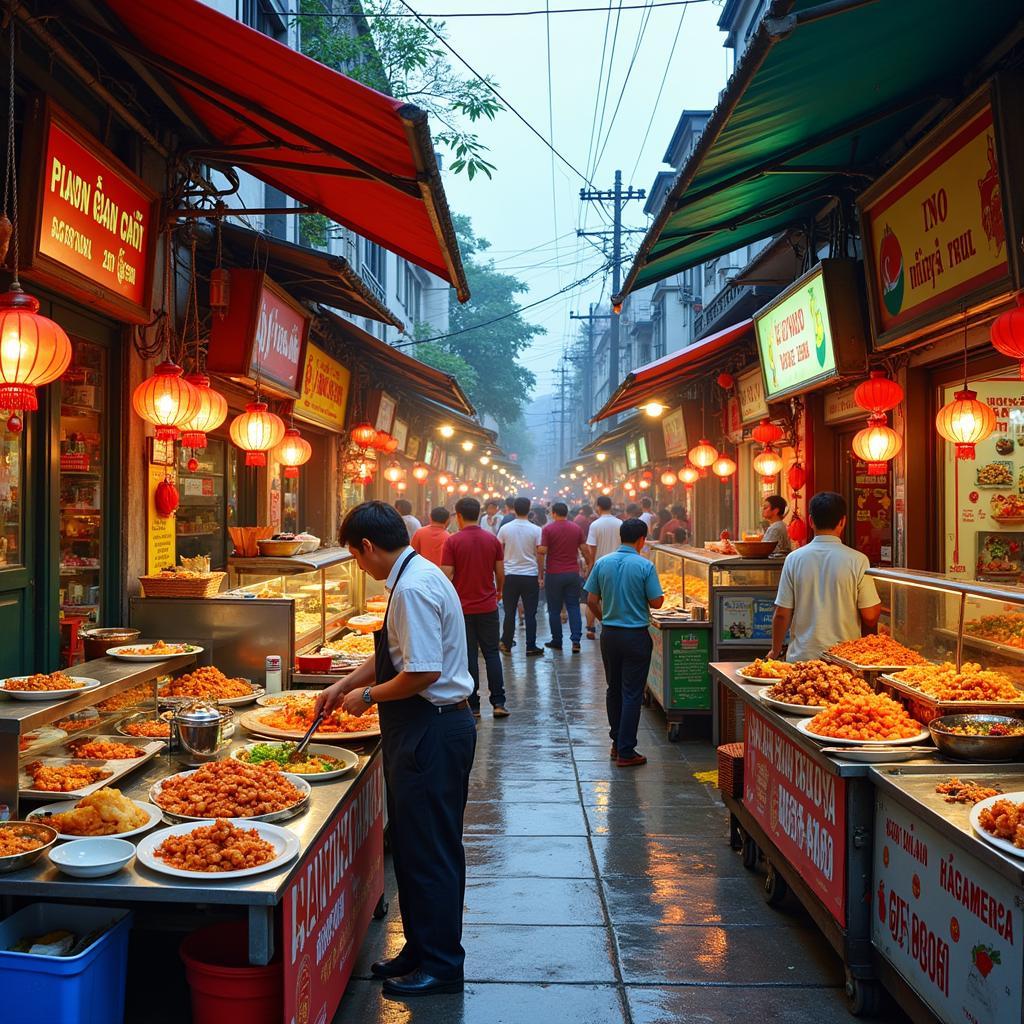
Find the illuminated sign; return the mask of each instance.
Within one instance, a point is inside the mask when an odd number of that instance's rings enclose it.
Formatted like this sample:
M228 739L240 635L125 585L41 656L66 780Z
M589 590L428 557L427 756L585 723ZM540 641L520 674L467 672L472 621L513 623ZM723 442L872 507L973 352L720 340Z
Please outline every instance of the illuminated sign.
M311 343L307 350L301 395L295 403L295 414L308 421L324 425L339 432L344 429L347 402L350 388L350 374L348 369Z

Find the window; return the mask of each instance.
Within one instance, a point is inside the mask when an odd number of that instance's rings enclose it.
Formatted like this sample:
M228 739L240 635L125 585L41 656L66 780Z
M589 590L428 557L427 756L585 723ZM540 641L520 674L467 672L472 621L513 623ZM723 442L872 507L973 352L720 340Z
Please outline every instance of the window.
M409 319L415 324L422 321L422 299L423 287L417 275L409 264L405 264L403 276L405 283L403 300Z
M248 26L279 41L286 41L287 33L287 25L284 19L269 0L242 0L240 20Z
M386 290L386 252L381 246L364 239L363 244L363 257L362 268L363 274L382 299Z

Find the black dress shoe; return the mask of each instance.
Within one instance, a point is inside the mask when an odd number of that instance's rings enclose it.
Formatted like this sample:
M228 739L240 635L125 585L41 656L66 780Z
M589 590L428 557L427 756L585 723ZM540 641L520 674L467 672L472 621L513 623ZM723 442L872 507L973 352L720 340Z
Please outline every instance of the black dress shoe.
M374 978L380 979L397 978L411 973L416 970L415 961L400 954L394 957L380 960L371 964L371 973Z
M463 992L464 984L463 977L447 980L435 977L420 969L416 969L403 976L391 978L385 981L382 989L383 994L401 998Z

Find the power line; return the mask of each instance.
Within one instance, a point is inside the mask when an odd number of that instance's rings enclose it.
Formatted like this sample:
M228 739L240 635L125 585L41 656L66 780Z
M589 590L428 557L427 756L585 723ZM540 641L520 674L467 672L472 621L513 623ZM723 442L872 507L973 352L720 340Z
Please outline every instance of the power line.
M597 81L595 88L591 130L586 159L586 165L589 169L590 162L594 147L595 140L597 136L597 117L599 106L602 80L604 76L608 37L611 20L612 0L608 0L607 14ZM583 225L578 221L578 227Z
M556 180L554 154L554 143L555 139L553 109L553 83L551 33L550 14L545 18L546 42L547 76L549 122L549 134L552 145L550 156L551 187L552 203L553 225L557 237L558 229ZM561 282L561 266L556 257L556 270L559 274L559 279ZM546 9L550 9L550 0L545 0Z
M551 15L597 13L605 13L606 7L589 7L557 8L549 11L545 9L534 9L522 11L480 11L441 13L428 14L427 17L439 19L520 17ZM370 14L347 12L336 13L330 12L304 14L296 9L288 12L286 16L325 20L335 20L347 18L365 18L369 21L376 19L407 19L420 17L414 12L385 12ZM659 0L650 4L633 4L621 6L621 11L645 11L648 7L659 8L687 7L693 5L719 2L719 0Z
M597 134L595 141L598 145L604 129L605 118L612 77L612 73L621 17L622 0L618 0L618 5L608 61L608 69ZM588 162L587 169L591 176L596 175L597 163L596 154L597 150L595 145L593 162ZM592 183L590 187L595 188Z

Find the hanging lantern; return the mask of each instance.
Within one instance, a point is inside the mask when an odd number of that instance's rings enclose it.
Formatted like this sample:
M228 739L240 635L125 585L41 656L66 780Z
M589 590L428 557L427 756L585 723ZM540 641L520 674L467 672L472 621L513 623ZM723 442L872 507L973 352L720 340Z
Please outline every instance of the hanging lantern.
M199 468L199 460L193 456L186 462L186 467L189 473L196 473Z
M66 332L54 321L38 313L39 301L16 286L0 296L0 408L21 411L33 411L39 408L35 389L56 381L68 367L73 352Z
M867 463L867 474L877 476L886 475L888 462L898 454L902 447L902 438L889 427L884 413L879 413L868 418L868 425L854 436L851 445L853 453L861 460Z
M1020 365L1020 377L1024 381L1024 290L1016 295L1016 308L1006 311L996 318L991 327L990 332L991 341L994 348L1001 353L1019 361Z
M450 494L454 493L456 489L454 484L449 483L445 488L446 493Z
M771 445L766 445L762 452L753 459L753 469L764 478L764 484L774 484L777 476L782 469L783 463L781 458Z
M23 431L23 419L15 412L10 415L6 423L6 426L9 432L17 434Z
M425 481L429 475L429 468L422 463L417 462L414 465L411 472L414 479L419 483L421 483Z
M469 489L469 485L466 483L462 483L458 485L458 489L459 493L464 494L468 493Z
M801 490L806 482L806 471L800 462L795 462L790 467L787 474L787 478L789 486L794 495Z
M283 439L275 448L273 453L276 459L285 467L283 475L287 478L297 478L299 474L299 467L308 462L312 454L312 446L306 439L302 437L298 429L292 427L285 431Z
M753 439L763 445L768 446L774 445L782 439L784 435L784 430L765 417L751 432Z
M676 474L670 470L667 470L661 474L660 480L663 485L670 488L674 487L678 483L678 478Z
M688 452L688 457L690 462L699 469L703 470L709 467L716 461L719 456L718 450L706 439L702 438L697 445Z
M154 496L155 509L162 518L168 518L177 510L180 500L178 489L168 477L157 485Z
M385 454L390 454L395 452L398 447L398 439L389 433L385 432L381 432L377 437L376 447Z
M209 282L209 305L211 310L219 319L223 319L228 310L230 302L230 274L227 268L217 266L211 270Z
M364 420L350 431L350 438L353 444L360 448L368 448L373 446L377 436L377 431L372 425Z
M691 465L687 465L682 468L679 473L679 479L684 485L687 490L691 490L695 482L700 476L700 472Z
M447 475L442 473L438 477L438 484L442 487L446 487L450 483L450 479Z
M650 480L646 479L640 479L639 485L640 489L645 490L650 487Z
M390 483L395 484L404 478L404 471L397 460L392 460L385 469L383 473L385 479Z
M735 379L732 374L724 371L717 376L717 383L719 387L725 390L729 390L733 388L735 384Z
M737 465L734 460L729 457L721 454L718 459L712 464L712 472L723 480L733 475L737 469Z
M207 445L207 435L221 425L227 417L228 408L226 399L218 392L212 389L209 377L201 373L188 374L185 379L196 390L198 397L198 409L191 419L181 426L181 441L183 447L194 449L205 449Z
M173 441L178 438L182 425L191 422L199 408L200 397L195 387L182 377L182 368L168 360L157 366L153 374L136 387L133 396L133 407L139 416L156 427L155 436L158 441Z
M977 400L976 392L967 388L956 392L953 401L940 408L935 420L937 430L944 439L956 446L956 459L975 459L975 445L989 436L995 428L995 416L990 406Z
M250 466L266 466L266 452L275 447L283 439L285 432L285 424L280 417L269 411L266 403L259 401L247 404L245 413L238 416L232 421L229 430L233 443L246 452L245 465Z
M872 370L869 379L858 385L854 392L854 401L861 408L871 413L888 411L898 406L904 397L903 388L896 382L887 377L884 370Z
M794 513L787 531L792 541L798 545L804 543L807 538L807 524L798 514Z

